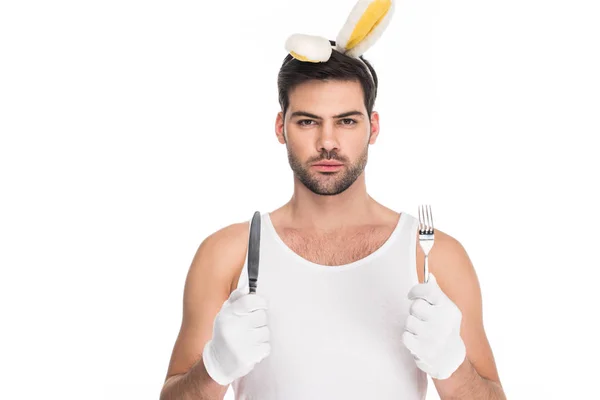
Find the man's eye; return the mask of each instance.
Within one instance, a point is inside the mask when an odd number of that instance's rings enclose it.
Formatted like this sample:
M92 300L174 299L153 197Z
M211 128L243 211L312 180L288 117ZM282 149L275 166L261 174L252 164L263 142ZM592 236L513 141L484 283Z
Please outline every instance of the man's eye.
M356 120L348 118L340 120L343 122L342 125L351 125L356 124Z
M314 122L313 120L301 120L297 122L299 123L298 124L302 126L304 126L313 125L309 123Z

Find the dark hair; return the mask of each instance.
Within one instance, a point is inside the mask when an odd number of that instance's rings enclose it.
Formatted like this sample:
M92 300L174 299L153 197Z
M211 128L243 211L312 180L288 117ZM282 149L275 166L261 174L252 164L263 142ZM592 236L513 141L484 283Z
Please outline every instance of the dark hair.
M315 63L311 62L306 62L295 59L289 53L285 58L279 71L277 85L278 83L279 100L284 116L289 105L289 92L296 86L304 82L315 79L320 80L326 80L359 81L363 89L365 106L368 113L367 117L369 118L373 109L377 93L378 80L375 72L373 68L367 60L360 56L360 60L346 55L332 48L332 53L328 61ZM335 41L330 40L331 45L335 47Z

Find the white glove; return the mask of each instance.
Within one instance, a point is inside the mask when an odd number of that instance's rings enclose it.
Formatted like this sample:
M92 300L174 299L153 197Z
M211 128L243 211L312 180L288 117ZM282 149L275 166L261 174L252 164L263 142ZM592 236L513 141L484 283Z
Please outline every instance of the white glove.
M408 294L408 299L413 300L402 337L403 342L413 355L418 367L432 377L438 379L445 379L451 376L465 360L466 354L466 349L460 334L462 315L460 310L446 295L438 285L434 275L430 273L430 278L427 283L421 283L414 286Z
M206 370L213 380L222 385L226 385L247 374L253 369L255 365L270 354L270 333L267 323L267 300L258 294L249 294L247 287L232 292L221 308L214 321L212 338L206 343L202 355Z

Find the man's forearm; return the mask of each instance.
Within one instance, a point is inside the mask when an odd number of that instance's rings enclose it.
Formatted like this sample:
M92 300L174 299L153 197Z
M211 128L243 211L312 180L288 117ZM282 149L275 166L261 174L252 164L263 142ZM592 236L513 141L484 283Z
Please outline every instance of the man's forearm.
M481 377L467 358L463 363L449 378L441 380L432 379L440 396L441 400L507 400L501 385L496 382Z
M173 377L166 381L160 395L160 400L223 400L228 386L223 386L214 381L208 374L204 365L202 358L185 374Z

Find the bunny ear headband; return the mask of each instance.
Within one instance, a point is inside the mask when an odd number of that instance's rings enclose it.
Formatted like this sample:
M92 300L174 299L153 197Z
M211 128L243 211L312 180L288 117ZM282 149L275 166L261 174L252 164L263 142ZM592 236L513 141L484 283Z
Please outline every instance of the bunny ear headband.
M285 47L292 57L300 61L317 63L329 60L333 48L342 53L360 60L360 56L377 41L388 25L394 10L394 0L358 0L342 28L339 32L334 46L325 37L301 34L293 34L286 40ZM368 67L367 71L371 74Z

